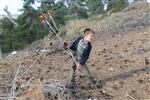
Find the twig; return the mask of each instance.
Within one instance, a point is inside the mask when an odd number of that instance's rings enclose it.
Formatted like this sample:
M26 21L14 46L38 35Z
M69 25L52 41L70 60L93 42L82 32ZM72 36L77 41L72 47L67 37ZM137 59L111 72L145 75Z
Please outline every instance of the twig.
M137 100L131 96L127 93L126 92L126 96L133 100Z
M10 96L14 98L15 96L16 83L17 77L22 64L23 63L21 63L18 68L15 75L13 82L13 86L12 87Z
M28 69L26 69L26 70L21 76L21 77L28 72L28 70L32 68L33 66L43 54L43 51L41 54L37 56L33 63L30 65ZM44 50L47 46L48 48L48 45L53 41L49 41L46 45L45 47L44 45ZM51 36L52 36L52 35L51 34Z
M6 100L13 99L17 99L19 97L0 97L0 100Z
M52 21L54 25L54 26L58 31L58 26L57 28L56 24L53 19L52 16L49 16L49 17Z

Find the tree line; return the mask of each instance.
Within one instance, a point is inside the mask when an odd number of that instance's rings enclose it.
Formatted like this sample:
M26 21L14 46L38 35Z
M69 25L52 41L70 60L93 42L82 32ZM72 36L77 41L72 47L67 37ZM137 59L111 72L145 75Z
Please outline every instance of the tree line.
M54 19L58 26L60 27L66 24L69 20L76 19L85 19L94 16L106 13L110 11L113 12L119 11L129 5L129 0L22 0L23 2L23 6L21 10L19 11L23 12L15 19L11 18L12 19L18 24L16 25L7 17L0 19L0 50L4 53L10 52L10 51L22 49L27 45L31 44L33 42L42 38L48 34L48 27L40 22L39 15L40 17L41 13L45 13L52 10ZM39 6L36 10L32 5L36 2L40 3L40 8ZM9 12L5 9L7 11L7 15Z

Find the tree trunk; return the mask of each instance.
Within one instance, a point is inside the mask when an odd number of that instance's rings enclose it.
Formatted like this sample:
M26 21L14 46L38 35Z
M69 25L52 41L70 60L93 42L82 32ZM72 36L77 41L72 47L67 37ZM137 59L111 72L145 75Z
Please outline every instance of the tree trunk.
M2 33L2 23L0 21L0 36ZM0 47L0 60L2 57L1 46ZM1 44L1 43L0 42L0 44Z
M2 59L2 55L1 48L0 49L0 59Z
M103 0L98 0L98 5L96 10L95 11L96 14L102 14L104 11L104 5Z
M101 15L104 11L104 5L103 0L99 0L100 13Z

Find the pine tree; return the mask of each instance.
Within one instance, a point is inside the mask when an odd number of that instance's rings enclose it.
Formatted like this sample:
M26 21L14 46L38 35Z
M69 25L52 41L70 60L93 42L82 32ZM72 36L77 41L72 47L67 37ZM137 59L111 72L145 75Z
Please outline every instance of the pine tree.
M68 3L68 10L67 15L69 16L66 16L70 19L75 18L87 18L88 17L87 10L85 2L85 0L71 0L67 1Z
M128 4L128 0L105 0L105 1L108 6L107 7L107 11L111 11L110 10L113 12L119 11L126 7Z
M104 11L104 5L103 0L87 0L86 2L88 10L88 13L92 15L95 14L102 14Z

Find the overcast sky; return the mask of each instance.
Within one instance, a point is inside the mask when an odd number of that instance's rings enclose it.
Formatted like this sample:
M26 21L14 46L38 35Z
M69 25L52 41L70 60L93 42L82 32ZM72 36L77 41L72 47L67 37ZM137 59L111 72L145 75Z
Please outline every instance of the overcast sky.
M8 11L9 11L13 14L14 14L18 13L16 14L20 13L18 11L19 8L22 8L23 4L24 3L20 0L0 0L0 14L4 14L6 13L2 10L6 7L4 6L8 6Z
M0 0L0 14L7 14L2 10L6 7L4 6L8 6L8 11L9 11L13 14L19 14L19 13L18 9L22 8L23 4L22 0ZM39 6L39 4L36 4L36 6ZM150 0L148 0L146 1L150 2ZM131 0L129 1L134 1L132 0Z
M6 14L3 10L5 7L6 5L8 8L8 12L9 10L11 14L18 14L21 12L17 11L22 8L23 4L23 1L21 0L0 0L0 14ZM39 4L39 3L36 3L35 7L40 5Z

